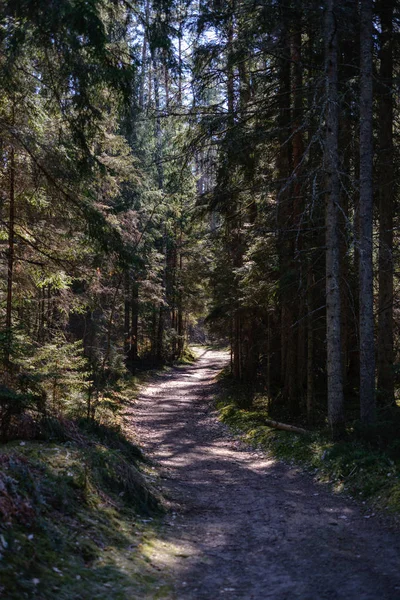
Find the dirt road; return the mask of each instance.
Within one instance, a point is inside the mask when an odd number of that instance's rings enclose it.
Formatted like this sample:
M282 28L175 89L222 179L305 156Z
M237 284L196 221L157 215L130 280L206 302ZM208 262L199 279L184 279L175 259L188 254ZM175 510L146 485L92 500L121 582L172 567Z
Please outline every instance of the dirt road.
M381 525L376 517L369 518L350 500L336 497L322 486L314 484L310 476L245 448L217 420L211 406L215 376L227 359L223 352L205 351L194 366L179 368L160 376L144 391L134 412L141 440L146 450L159 465L166 491L173 505L173 512L167 516L160 543L155 545L151 559L158 568L171 571L175 582L175 598L182 600L254 599L293 600L400 600L400 536Z

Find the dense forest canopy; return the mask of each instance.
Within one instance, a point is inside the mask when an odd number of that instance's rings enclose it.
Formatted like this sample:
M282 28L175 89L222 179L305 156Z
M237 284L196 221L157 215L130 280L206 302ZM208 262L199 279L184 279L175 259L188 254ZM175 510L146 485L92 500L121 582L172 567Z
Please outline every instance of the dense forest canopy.
M4 2L0 10L0 175L2 180L0 202L1 435L11 437L22 414L106 416L108 387L120 377L144 367L182 359L189 342L204 342L209 336L230 345L232 377L267 395L271 415L321 426L327 421L335 434L340 434L349 418L370 425L379 417L394 418L398 394L399 322L398 246L397 241L399 5L395 0L327 0L323 2L280 0L87 0L28 0Z

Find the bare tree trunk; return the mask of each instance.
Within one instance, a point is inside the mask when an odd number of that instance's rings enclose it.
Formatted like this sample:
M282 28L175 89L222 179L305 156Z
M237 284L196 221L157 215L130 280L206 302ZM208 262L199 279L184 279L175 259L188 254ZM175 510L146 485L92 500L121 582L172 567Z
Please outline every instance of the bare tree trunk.
M164 49L163 56L163 60L164 62L163 67L164 75L165 97L165 106L167 110L168 110L170 102L169 91L169 76L167 60L167 53Z
M235 123L235 73L234 69L235 13L235 0L231 0L231 12L227 29L227 87L226 91L228 112L227 117L228 127L232 128ZM238 205L237 198L233 195L231 199L230 213L230 217L228 221L229 251L233 268L238 270L242 265L242 242L240 230L240 216L238 216ZM242 376L242 326L240 314L240 301L236 294L235 301L235 307L233 317L233 377L240 380Z
M360 216L360 237L359 241L360 253L360 266L359 270L360 286L360 399L361 421L367 425L375 420L375 363L374 340L373 287L372 241L373 229L373 181L372 177L373 169L373 104L373 41L372 32L373 4L372 0L361 0L360 58Z
M349 302L352 315L352 329L349 334L349 363L348 367L347 380L349 387L355 390L359 390L360 386L360 351L359 334L360 282L358 277L360 266L360 249L357 242L354 247L353 266L353 270L356 275L350 289L350 295ZM360 202L359 185L354 194L353 238L357 241L360 227ZM359 182L360 176L360 163L359 138L353 141L355 145L354 164L354 177L356 182Z
M315 321L314 309L316 308L316 301L320 296L325 297L325 282L322 277L318 277L319 286L316 286L316 280L315 275L316 271L315 248L323 245L325 232L319 232L314 227L314 206L319 206L318 212L322 223L324 217L322 204L316 201L315 175L309 182L308 192L309 200L307 209L308 213L308 228L313 230L312 235L308 234L304 241L307 251L307 265L306 304L307 316L306 320L307 330L307 357L306 372L307 376L306 401L307 421L311 424L314 420L315 386L315 375L317 363L316 358L318 351L316 330L318 327ZM309 22L306 27L308 42L305 52L306 74L307 79L312 81L315 77L315 66L314 62L315 50L315 42L313 32L313 24ZM312 169L320 161L315 145L309 148L307 166ZM320 125L316 118L309 117L308 121L307 134L308 140L312 139ZM315 100L313 86L308 86L307 99L307 105L310 116L312 114ZM320 260L322 270L325 264Z
M177 356L178 358L182 357L184 349L184 341L183 318L183 291L182 287L183 265L183 230L182 213L183 211L181 207L179 240L179 258L177 262L178 274L178 283L177 306L177 315L176 319L177 323Z
M131 332L130 365L131 372L134 373L136 368L138 357L138 344L139 322L139 285L137 281L133 281L132 285L131 308Z
M307 418L309 423L313 421L314 398L314 368L315 370L314 361L314 329L312 309L313 305L313 295L314 279L312 267L309 263L307 278L307 394L306 398Z
M106 368L110 358L111 349L112 333L114 318L117 306L117 301L120 288L123 281L123 274L121 274L117 281L117 283L112 299L112 303L110 309L110 314L107 327L106 340L106 347L103 359L101 368L99 372L100 378L104 379L105 375Z
M229 123L231 126L234 122L234 81L233 58L233 51L234 31L233 20L234 0L232 0L232 12L229 19L227 35L227 55L228 57L226 69L227 69L227 97L228 113Z
M156 153L155 159L156 161L158 184L159 191L163 192L164 186L164 171L162 161L162 133L160 109L160 91L157 55L153 50L152 58L154 85L154 95L156 115L155 123ZM159 312L157 336L157 345L156 358L160 363L164 358L164 340L166 297L166 231L166 225L164 224L162 233L161 252L163 258L162 281L162 298L159 307Z
M12 146L10 151L9 176L9 215L8 238L8 249L7 278L6 322L7 340L5 350L5 363L8 368L10 367L10 357L12 341L12 312L13 290L14 260L15 226L15 150Z
M236 311L233 322L234 324L234 334L233 357L233 372L234 378L240 380L241 378L241 326L240 317L237 311Z
M339 123L338 70L337 21L338 0L328 0L326 12L325 31L325 42L327 99L326 118L325 161L327 191L326 196L326 310L327 332L327 367L328 389L328 417L330 426L334 435L340 434L344 424L343 397L343 379L341 353L341 308L340 285L340 253L339 220L340 190L338 145Z
M158 342L157 333L158 329L157 324L158 323L157 314L158 313L157 306L156 307L154 304L152 313L151 334L151 353L152 361L153 365L156 362L157 358L157 340Z
M291 399L292 391L296 377L295 367L296 353L291 334L291 326L293 322L290 298L287 288L287 281L291 279L290 263L291 251L288 235L290 212L289 206L291 200L287 182L290 176L292 161L291 129L290 125L291 115L290 99L291 95L291 61L288 28L288 20L287 9L282 1L280 2L281 20L281 27L279 45L279 70L278 74L279 88L278 140L279 144L279 151L277 159L278 182L277 209L278 244L280 307L280 377L284 390L285 397Z
M297 22L294 25L294 31L291 37L291 56L293 75L292 93L293 95L293 105L292 132L293 140L292 144L293 152L293 159L294 183L293 187L294 199L294 217L297 222L294 224L298 225L299 216L302 211L303 205L301 182L301 167L304 150L302 127L303 109L303 72L301 50L302 39L301 38L301 13L299 9L296 13Z
M339 86L343 93L341 105L339 125L339 146L342 150L341 161L341 179L345 182L341 190L341 208L339 217L340 241L341 278L342 284L341 288L342 346L343 378L345 392L350 393L359 389L358 338L358 296L356 292L357 280L353 275L353 269L358 274L358 270L351 261L353 241L352 224L355 209L358 209L358 184L350 183L358 181L359 173L357 167L359 150L355 133L354 116L354 108L349 97L352 92L352 83L359 74L359 26L358 17L359 13L358 2L346 5L346 14L349 22L342 25L345 30L341 37L339 59Z
M233 375L234 355L234 324L233 322L234 318L233 315L230 319L230 371L231 375Z
M147 61L147 50L148 46L147 33L147 29L145 29L143 37L142 49L141 64L140 80L139 93L139 106L143 111L144 107L144 94L146 73ZM148 27L149 15L149 0L146 0L145 9L145 18L146 28Z
M271 388L271 319L270 312L268 309L267 316L267 360L266 379L266 384L268 396L268 410L270 407L271 399L272 395Z
M303 291L305 286L302 281L302 266L301 262L303 246L302 225L302 214L304 210L304 200L302 192L302 163L304 148L302 127L303 117L303 77L302 54L302 10L298 6L294 13L293 31L291 37L292 85L293 108L292 113L292 127L293 171L294 176L292 217L293 227L293 272L297 272L297 288ZM306 322L303 317L306 306L306 300L302 294L297 298L292 314L294 320L292 324L293 336L291 343L295 343L297 347L297 353L295 362L293 366L296 370L295 388L291 398L290 397L292 413L297 414L300 410L300 399L306 380L305 358L306 354Z
M394 394L393 306L393 222L395 187L393 141L393 1L387 0L382 0L378 5L381 26L380 45L379 131L378 177L379 181L378 189L379 197L379 297L377 363L378 386L379 394L378 398L381 405L394 405Z
M178 95L177 100L179 108L182 104L182 34L183 36L182 27L182 20L179 24L178 39Z
M131 308L130 287L130 281L129 272L125 272L124 291L124 349L125 365L129 370L131 366L130 362L131 346L131 340L130 317Z

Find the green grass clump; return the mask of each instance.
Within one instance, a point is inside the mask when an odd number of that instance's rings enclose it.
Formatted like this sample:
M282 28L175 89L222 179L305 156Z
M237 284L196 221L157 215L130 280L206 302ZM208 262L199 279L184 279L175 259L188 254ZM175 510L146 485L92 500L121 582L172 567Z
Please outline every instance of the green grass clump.
M243 398L236 398L234 389L221 379L221 390L217 400L217 407L221 420L237 432L246 443L265 450L274 457L292 463L300 464L307 470L313 473L317 480L331 483L336 491L345 492L374 504L376 507L388 509L395 515L400 514L400 457L397 451L398 447L397 435L383 446L379 441L379 437L369 430L361 433L357 428L348 431L348 437L344 441L333 442L327 431L316 431L306 435L302 435L273 429L263 424L268 417L266 403L256 402L257 408L248 410L242 408ZM377 425L376 430L381 431L381 427Z
M140 451L117 431L107 431L99 425L86 423L73 434L74 439L55 441L19 441L3 445L0 450L0 596L12 600L32 599L101 600L135 598L162 598L160 589L170 590L170 584L150 562L142 549L147 540L157 536L156 523L161 504L142 467Z
M183 351L182 355L177 362L182 365L190 365L195 363L197 359L197 357L196 353L194 349L190 347L185 347Z

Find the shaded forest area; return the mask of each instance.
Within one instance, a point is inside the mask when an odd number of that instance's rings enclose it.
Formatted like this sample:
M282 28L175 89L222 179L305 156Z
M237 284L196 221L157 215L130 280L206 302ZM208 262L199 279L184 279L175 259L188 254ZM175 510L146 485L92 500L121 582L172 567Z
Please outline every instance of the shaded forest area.
M213 308L210 316L231 332L233 374L236 379L249 382L262 377L273 415L321 423L327 417L335 436L343 430L346 417L370 427L379 413L383 419L396 418L397 355L396 316L397 279L396 272L397 143L395 90L398 49L398 6L392 2L325 2L323 7L315 3L277 3L249 12L243 3L236 3L234 12L226 16L224 31L226 63L226 119L220 140L214 185L208 193L208 200L219 213L223 227L217 241L224 260L216 264L212 279Z
M168 386L149 403L165 435L180 460L190 437L192 458L199 422L193 418L185 431L193 399L215 397L221 419L272 456L308 465L314 474L361 499L374 499L376 506L400 510L399 460L400 296L398 235L400 3L396 0L8 0L0 5L0 593L10 598L104 598L151 597L171 597L171 580L150 561L159 536L151 516L164 508L153 467L137 446L138 388L153 370L194 360L193 343L221 345L215 364L204 355L202 381L195 367L173 371L170 399ZM183 417L159 417L157 400L174 401L173 388ZM230 348L230 363L214 388L212 377L227 360L226 346ZM277 421L290 426L292 434L270 429ZM146 420L148 443L157 423ZM214 472L225 473L223 452ZM173 427L185 433L183 446Z
M183 359L190 339L204 340L204 324L214 337L231 344L231 376L250 390L242 404L249 409L255 392L268 396L268 409L273 417L321 427L327 422L335 435L342 435L346 421L372 426L378 418L392 425L397 422L398 366L397 181L399 6L396 1L256 2L248 0L205 1L163 0L128 2L58 0L51 2L8 2L1 8L1 271L1 438L40 435L39 419L69 417L112 422L119 380L142 369Z

